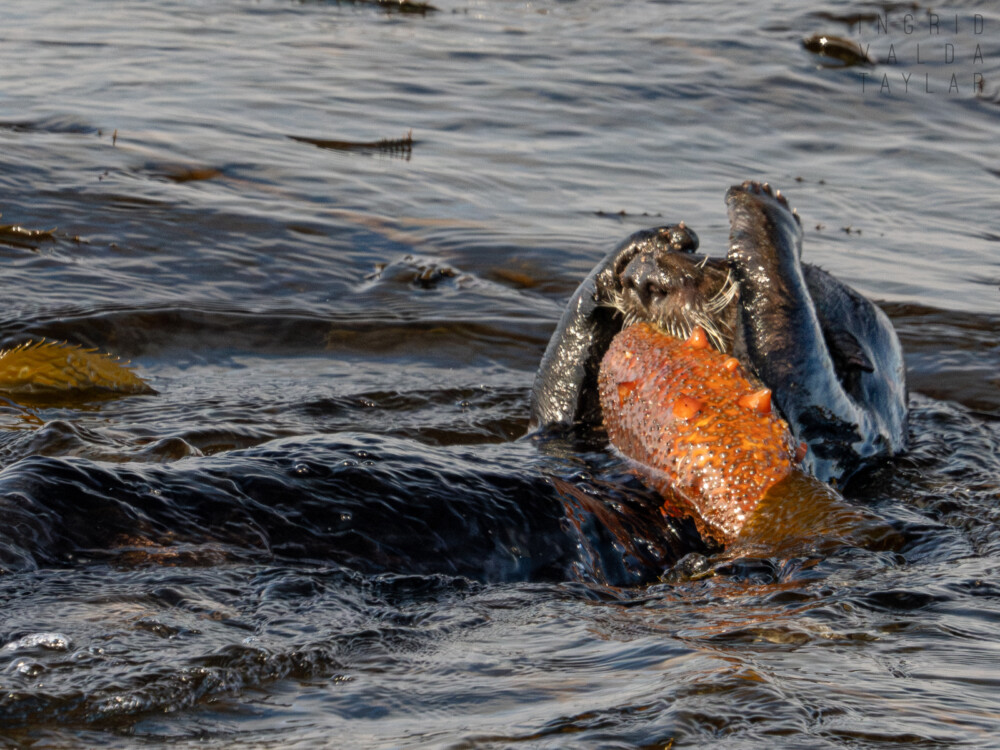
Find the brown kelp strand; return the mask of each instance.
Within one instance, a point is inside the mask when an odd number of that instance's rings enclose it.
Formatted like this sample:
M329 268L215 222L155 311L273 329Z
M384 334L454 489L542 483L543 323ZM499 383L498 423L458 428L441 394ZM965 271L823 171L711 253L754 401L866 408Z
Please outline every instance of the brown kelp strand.
M816 34L803 40L802 45L806 50L819 56L838 60L845 67L858 65L863 66L871 66L872 62L865 50L857 43L851 40L831 35Z
M31 341L0 352L0 392L13 395L26 394L50 394L54 392L86 392L99 391L124 394L150 394L155 392L129 365L110 355L64 342L44 341Z
M0 228L0 243L6 244L18 247L24 247L33 248L39 241L55 241L56 228L44 230L26 228L17 224L2 224Z
M395 139L386 138L372 141L357 141L333 139L324 139L301 136L290 135L289 138L296 141L310 144L320 148L344 151L368 151L409 158L415 143L410 129L404 137Z

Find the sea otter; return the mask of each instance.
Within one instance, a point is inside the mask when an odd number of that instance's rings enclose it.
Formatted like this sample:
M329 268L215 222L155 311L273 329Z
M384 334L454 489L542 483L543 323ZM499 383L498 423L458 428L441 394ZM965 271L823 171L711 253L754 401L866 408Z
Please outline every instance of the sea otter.
M887 316L870 301L821 269L801 262L802 224L783 196L765 184L746 182L728 189L726 199L731 227L729 250L725 258L698 254L698 237L682 223L640 232L629 237L596 266L574 294L546 350L532 391L531 428L536 429L563 423L599 428L603 419L596 386L600 363L616 334L633 323L648 322L676 338L688 338L696 327L703 329L713 348L737 360L750 378L770 390L776 408L800 446L802 471L824 482L844 482L872 460L902 452L907 441L907 399L901 345Z

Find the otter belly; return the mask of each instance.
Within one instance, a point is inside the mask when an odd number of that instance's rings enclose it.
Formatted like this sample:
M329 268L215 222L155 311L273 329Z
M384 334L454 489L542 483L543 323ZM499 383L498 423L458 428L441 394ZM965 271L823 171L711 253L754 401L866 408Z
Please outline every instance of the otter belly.
M598 382L604 422L611 443L632 462L637 471L665 498L664 512L671 515L691 515L702 533L725 545L735 540L770 488L794 472L803 453L786 424L770 407L770 391L748 381L736 359L713 350L699 328L684 342L642 322L625 329L614 338L601 364Z

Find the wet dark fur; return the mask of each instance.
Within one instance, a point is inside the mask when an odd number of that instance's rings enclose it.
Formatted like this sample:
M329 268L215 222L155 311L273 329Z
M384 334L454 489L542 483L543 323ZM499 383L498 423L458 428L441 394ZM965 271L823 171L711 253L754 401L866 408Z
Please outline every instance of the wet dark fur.
M740 289L739 355L773 392L774 401L798 438L810 447L804 466L823 481L847 478L868 460L904 452L907 442L907 394L903 356L897 336L886 314L869 300L820 269L801 263L801 223L779 192L773 194L768 185L748 182L727 190L726 200L731 226L729 259Z
M616 263L615 272L606 286L598 285L599 296L622 314L624 327L640 321L654 322L663 330L678 338L688 338L694 326L703 327L715 347L721 351L731 351L738 316L736 302L738 289L727 261L694 254L694 250L666 250L633 244L629 253L623 253Z
M906 443L906 392L902 356L897 337L885 314L867 299L818 268L800 263L802 228L784 198L765 185L746 183L729 189L726 198L731 224L730 251L725 259L698 255L698 237L682 224L634 233L599 263L574 294L548 346L536 378L532 396L531 428L570 423L586 427L601 425L601 412L596 396L596 372L611 340L623 327L637 321L650 321L676 336L686 337L694 325L705 327L715 348L738 357L751 375L772 389L775 403L798 438L810 447L804 466L824 481L847 478L870 458L902 452Z
M679 255L692 259L699 242L696 234L681 223L637 232L627 238L599 262L571 297L545 352L534 382L529 429L561 424L599 426L602 420L597 388L597 376L601 360L612 339L623 327L625 317L615 302L625 291L622 276L634 258Z

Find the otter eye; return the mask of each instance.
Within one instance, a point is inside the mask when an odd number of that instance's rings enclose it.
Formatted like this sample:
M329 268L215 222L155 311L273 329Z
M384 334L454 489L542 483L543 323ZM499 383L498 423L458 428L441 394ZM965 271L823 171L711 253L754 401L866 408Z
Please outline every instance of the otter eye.
M699 239L695 232L686 226L683 221L675 225L670 225L659 229L659 236L669 244L670 250L675 252L694 253L699 248Z

